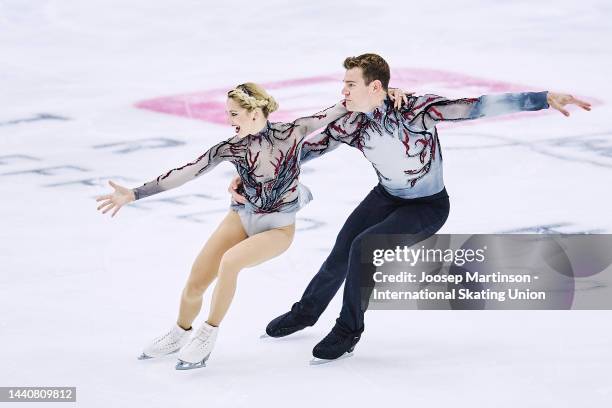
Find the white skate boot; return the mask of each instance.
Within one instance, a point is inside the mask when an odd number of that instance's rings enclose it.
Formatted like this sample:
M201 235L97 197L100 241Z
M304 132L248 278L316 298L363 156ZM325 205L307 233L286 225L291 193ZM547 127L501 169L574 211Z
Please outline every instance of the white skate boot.
M206 361L211 353L215 343L218 331L218 327L212 326L205 322L194 334L187 345L180 350L178 357L179 361L177 363L175 368L178 370L186 370L204 367L206 366Z
M152 340L145 348L142 354L137 359L143 360L162 356L178 352L189 340L189 336L193 331L193 329L185 330L176 324L166 333Z

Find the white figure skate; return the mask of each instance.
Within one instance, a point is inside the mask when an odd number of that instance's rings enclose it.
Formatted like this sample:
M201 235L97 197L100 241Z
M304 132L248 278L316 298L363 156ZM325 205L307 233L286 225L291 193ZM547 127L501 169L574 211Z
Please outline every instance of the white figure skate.
M178 356L179 361L177 363L175 368L178 370L186 370L204 367L206 366L206 361L209 357L215 343L218 331L218 327L212 326L205 322L194 334L186 346L181 349Z
M193 330L185 330L176 324L168 331L168 332L152 340L145 348L142 354L137 359L142 360L159 357L166 355L172 354L177 352L189 341L189 337Z

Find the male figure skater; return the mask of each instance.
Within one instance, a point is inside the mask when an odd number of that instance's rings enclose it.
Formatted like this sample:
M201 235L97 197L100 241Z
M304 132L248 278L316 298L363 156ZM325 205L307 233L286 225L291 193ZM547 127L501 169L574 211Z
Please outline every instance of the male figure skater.
M534 111L552 107L569 117L565 105L574 104L588 111L592 108L589 103L577 99L570 95L550 92L533 92L492 95L451 100L435 95L409 96L406 104L397 110L386 95L390 76L389 66L383 58L375 54L364 54L359 56L346 58L343 65L346 70L342 92L345 97L347 109L352 113L328 125L322 133L306 140L301 155L303 161L325 154L343 143L359 149L371 163L380 181L349 216L339 233L331 252L304 292L301 299L293 305L290 311L272 320L265 330L270 337L284 337L315 323L346 278L342 309L331 332L314 347L313 356L320 359L335 359L354 349L364 330L364 316L371 290L370 283L374 268L363 273L360 255L362 240L369 234L410 234L415 242L405 242L409 246L434 235L444 224L449 214L449 201L443 180L442 156L436 124L443 121L459 121L523 111ZM240 200L235 178L229 188L235 200Z

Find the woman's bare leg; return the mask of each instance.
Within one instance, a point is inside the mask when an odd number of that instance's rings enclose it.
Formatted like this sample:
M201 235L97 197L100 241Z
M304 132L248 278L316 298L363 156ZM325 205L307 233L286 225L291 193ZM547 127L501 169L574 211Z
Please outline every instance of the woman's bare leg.
M277 256L289 248L294 236L295 224L284 227L270 230L252 236L230 248L222 257L219 267L218 279L213 294L209 316L207 322L213 326L219 326L231 303L235 292L238 274L241 269L254 266Z
M189 278L182 293L177 324L185 329L189 329L192 323L199 313L202 305L203 295L210 283L216 278L221 260L224 254L228 250L247 238L247 234L244 230L239 216L236 212L231 210L222 221L218 227L212 234L194 261Z

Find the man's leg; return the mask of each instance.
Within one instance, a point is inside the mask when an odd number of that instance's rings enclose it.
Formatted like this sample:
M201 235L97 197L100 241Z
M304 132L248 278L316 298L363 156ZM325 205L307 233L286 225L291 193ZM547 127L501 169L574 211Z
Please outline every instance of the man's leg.
M317 318L321 315L337 292L346 277L351 243L359 234L383 220L396 208L384 198L375 187L353 211L346 220L337 237L331 252L305 290L299 303L300 312Z
M350 247L354 238L369 227L376 224L388 216L396 206L379 191L381 187L377 185L363 200L348 217L338 235L332 251L320 268L319 272L315 275L307 287L300 301L294 304L291 311L272 320L266 329L267 334L274 337L281 337L302 329L307 326L313 325L325 309L340 287L346 276Z
M369 298L371 291L370 281L376 268L372 265L364 266L361 259L361 250L362 242L368 234L413 234L413 242L406 242L406 245L411 245L421 241L436 233L444 224L448 216L449 210L449 204L447 196L432 202L411 203L400 206L382 221L370 227L359 235L352 241L349 256L349 263L344 291L342 310L331 333L313 349L313 356L321 358L332 359L337 358L354 347L364 329L364 313L367 308ZM362 291L362 283L368 290ZM363 266L369 269L363 272ZM367 281L362 280L364 276Z
M361 259L361 251L364 238L369 234L407 234L412 239L406 241L404 245L410 246L429 238L438 231L445 223L449 213L449 207L448 198L444 198L432 203L420 203L416 205L401 206L382 222L371 227L355 238L351 247L349 265L344 293L342 310L337 322L346 329L352 332L362 332L364 328L364 314L373 288L372 284L372 276L377 269L371 264L364 264Z

